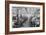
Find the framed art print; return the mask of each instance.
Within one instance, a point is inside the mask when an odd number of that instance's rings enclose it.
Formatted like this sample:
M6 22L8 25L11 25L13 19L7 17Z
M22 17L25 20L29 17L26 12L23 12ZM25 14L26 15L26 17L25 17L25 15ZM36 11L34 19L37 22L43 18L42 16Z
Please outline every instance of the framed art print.
M5 24L6 26L5 27L6 31L5 29L6 34L10 34L23 33L27 33L40 32L44 32L45 20L44 21L45 17L44 18L45 14L44 16L45 12L45 10L44 12L45 8L44 3L34 2L26 2L14 1L7 1L6 4L5 9L6 7L5 11L6 9L5 16Z

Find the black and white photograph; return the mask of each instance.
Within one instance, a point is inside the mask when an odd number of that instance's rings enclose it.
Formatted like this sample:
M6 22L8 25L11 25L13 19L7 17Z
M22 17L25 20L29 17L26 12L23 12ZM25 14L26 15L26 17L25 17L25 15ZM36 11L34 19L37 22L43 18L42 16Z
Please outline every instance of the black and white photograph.
M38 7L12 7L12 20L13 24L12 27L15 28L28 27L39 27L40 25L40 8Z
M9 21L10 19L9 24L9 28L11 29L8 29L12 32L13 31L21 31L34 30L42 30L42 29L43 25L42 27L43 23L42 21L44 20L42 19L43 17L42 13L43 15L43 10L42 12L43 8L42 5L30 5L18 4L9 4L9 14L10 12L9 17Z

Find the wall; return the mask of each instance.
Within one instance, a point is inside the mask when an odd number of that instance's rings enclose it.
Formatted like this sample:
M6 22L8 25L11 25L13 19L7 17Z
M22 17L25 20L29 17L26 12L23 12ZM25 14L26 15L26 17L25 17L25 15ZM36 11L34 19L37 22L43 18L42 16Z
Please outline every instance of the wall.
M1 0L0 3L0 35L6 35L4 34L5 32L5 18L4 20L5 16L5 8L4 10L5 6L5 0ZM15 35L46 35L46 31L45 29L45 32L41 33L32 33L20 34L14 34ZM46 2L45 0L19 0L19 1L23 1L34 2ZM45 13L45 17L46 17L46 11ZM44 28L46 29L46 27ZM45 25L46 25L46 24L45 23ZM18 1L18 0L17 0L17 1ZM46 19L45 19L45 20L46 20ZM13 35L13 34L12 34L12 35Z

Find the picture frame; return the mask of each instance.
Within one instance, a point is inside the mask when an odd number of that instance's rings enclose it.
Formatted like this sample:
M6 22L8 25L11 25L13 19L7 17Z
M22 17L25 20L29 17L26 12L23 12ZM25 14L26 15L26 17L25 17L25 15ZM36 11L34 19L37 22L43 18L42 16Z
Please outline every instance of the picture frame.
M37 33L37 32L44 32L45 31L45 3L40 3L40 2L7 1L5 2L5 34L35 33L36 32ZM34 11L37 9L39 10L40 15L37 15L37 14L35 15L36 16L36 15L39 16L39 23L38 24L41 24L36 26L34 25L34 26L32 26L30 25L29 29L27 28L29 26L28 24L27 25L26 24L23 24L23 26L20 27L16 25L16 26L13 26L13 28L15 28L15 29L10 28L12 27L12 25L10 25L10 23L13 23L11 22L12 21L12 18L10 17L11 16L11 13L13 13L12 15L13 16L14 13L16 12L16 9L20 9L20 11L17 11L19 16L21 14L24 15L22 18L24 17L25 18L24 16L27 15L29 16L29 13L30 13L30 16L35 13ZM34 12L34 13L31 13L29 12L28 14L25 13L25 9L27 9L26 13L28 11L29 8L32 12ZM12 12L12 9L11 8L13 7L13 11L15 11L15 12ZM13 22L16 18L13 18ZM21 9L23 10L24 9L24 11L21 11ZM26 14L23 14L23 12ZM17 18L17 21L18 21L18 18ZM19 21L21 23L20 20ZM27 22L28 23L28 21ZM41 26L41 25L43 25ZM22 27L22 29L21 28ZM24 28L24 27L26 27ZM37 27L39 27L37 28ZM33 11L32 10L33 10ZM21 11L21 12L20 12ZM20 12L20 13L19 12ZM22 13L21 13L22 12ZM16 14L15 14L16 15ZM34 16L34 15L33 15ZM20 18L21 19L21 18ZM27 19L28 19L28 18ZM24 20L24 19L23 19ZM36 20L37 21L37 20ZM33 23L33 22L32 22ZM38 30L37 30L38 29Z

